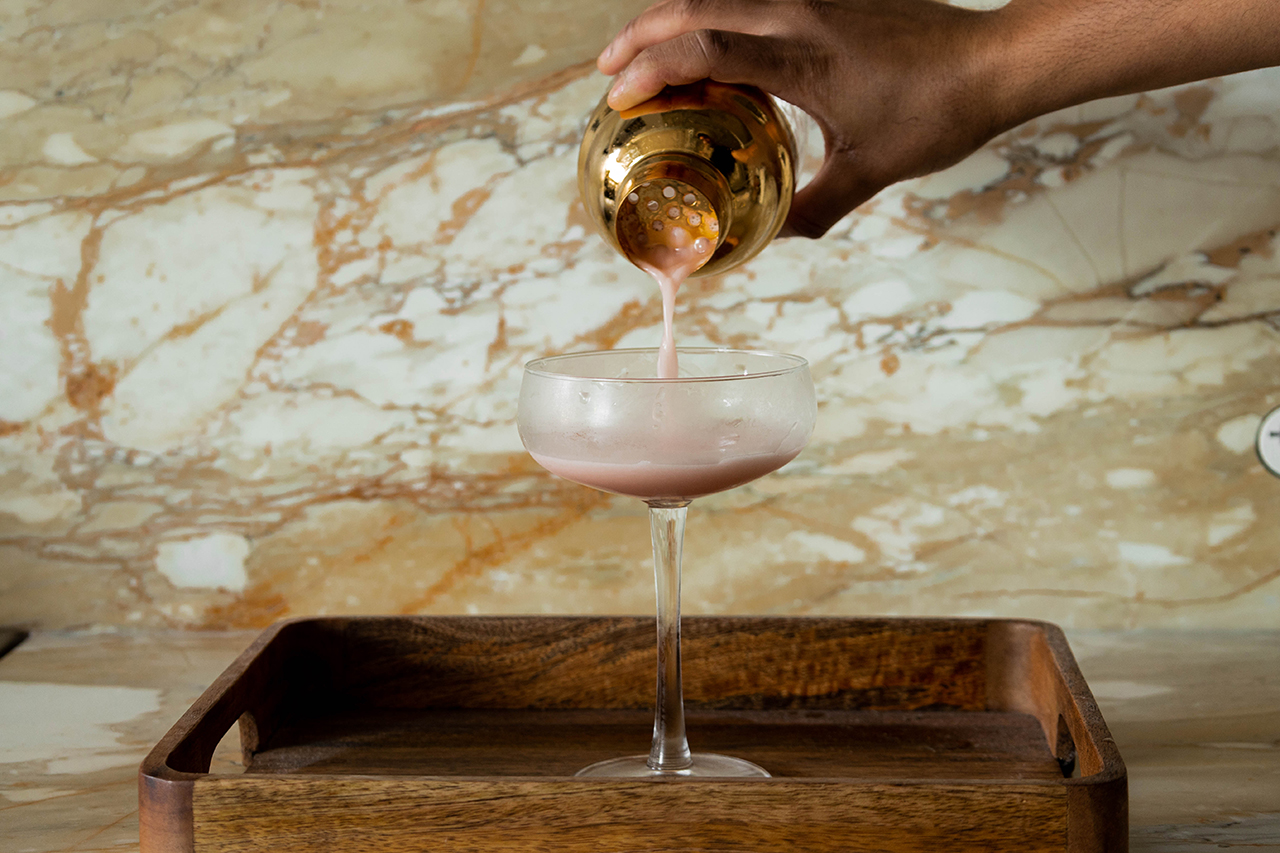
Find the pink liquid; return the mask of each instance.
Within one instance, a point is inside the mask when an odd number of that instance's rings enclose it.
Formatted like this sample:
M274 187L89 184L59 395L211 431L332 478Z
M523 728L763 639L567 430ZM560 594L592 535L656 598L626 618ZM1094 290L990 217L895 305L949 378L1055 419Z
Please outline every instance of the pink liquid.
M648 500L661 499L692 499L743 485L782 467L798 455L799 449L789 452L768 452L725 458L717 462L688 464L643 462L615 463L558 458L535 453L530 454L539 464L555 475L595 489Z
M673 318L676 294L685 279L709 258L710 246L707 240L695 237L679 224L670 223L661 230L649 232L649 244L632 258L633 262L656 280L662 295L663 307L663 335L659 350L657 372L658 378L669 379L678 377L678 364L674 338Z

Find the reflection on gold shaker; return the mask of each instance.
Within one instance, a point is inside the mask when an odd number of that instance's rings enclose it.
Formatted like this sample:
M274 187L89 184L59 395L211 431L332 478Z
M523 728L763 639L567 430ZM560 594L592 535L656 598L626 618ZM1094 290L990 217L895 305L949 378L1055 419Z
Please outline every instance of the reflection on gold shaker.
M716 246L694 276L724 272L755 256L778 233L787 216L795 186L796 152L791 128L771 98L756 88L705 81L668 89L650 101L620 114L602 100L589 118L579 154L580 193L587 211L607 241L631 260L643 252L653 221L669 216L694 225L694 232Z

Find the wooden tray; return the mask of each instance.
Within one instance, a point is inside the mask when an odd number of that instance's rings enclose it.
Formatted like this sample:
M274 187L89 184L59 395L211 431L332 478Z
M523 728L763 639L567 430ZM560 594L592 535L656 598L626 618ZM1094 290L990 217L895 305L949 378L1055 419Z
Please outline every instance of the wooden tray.
M628 617L374 617L301 619L272 626L225 671L147 756L139 776L142 853L277 851L541 851L607 853L805 851L1127 851L1127 779L1123 763L1059 628L1044 623L999 620L689 617L682 624L688 731L692 749L740 756L771 770L771 780L605 780L572 778L573 771L599 759L648 751L655 658L654 621ZM246 769L243 775L209 774L214 747L238 719Z

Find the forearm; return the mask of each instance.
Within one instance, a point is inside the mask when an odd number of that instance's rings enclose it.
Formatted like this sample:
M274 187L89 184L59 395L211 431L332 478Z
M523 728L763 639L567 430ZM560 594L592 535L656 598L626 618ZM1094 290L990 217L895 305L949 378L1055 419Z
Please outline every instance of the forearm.
M1007 6L992 14L988 50L994 94L1005 128L1045 113L1097 98L1149 90L1257 68L1280 64L1280 3L1275 0L1014 0Z

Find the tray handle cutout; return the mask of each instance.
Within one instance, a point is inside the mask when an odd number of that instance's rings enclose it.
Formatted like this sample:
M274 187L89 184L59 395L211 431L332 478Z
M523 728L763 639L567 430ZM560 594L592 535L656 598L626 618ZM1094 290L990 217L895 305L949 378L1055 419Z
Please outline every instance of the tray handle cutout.
M1065 718L1060 714L1057 721L1057 733L1056 746L1054 752L1064 778L1079 778L1081 775L1075 743Z
M333 664L308 649L316 629L304 620L280 623L266 631L211 685L150 752L139 769L140 853L191 853L194 844L193 795L196 780L207 778L215 750L233 726L238 724L244 766L251 764L254 753L266 745L284 717L325 689ZM289 673L287 679L279 679L280 672Z
M1003 621L990 623L987 644L987 708L1029 714L1039 720L1047 745L1063 768L1067 790L1068 834L1071 853L1125 853L1128 849L1128 817L1127 772L1119 752L1061 630L1052 624L1029 621ZM1068 776L1066 758L1072 750L1075 756Z

